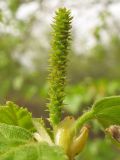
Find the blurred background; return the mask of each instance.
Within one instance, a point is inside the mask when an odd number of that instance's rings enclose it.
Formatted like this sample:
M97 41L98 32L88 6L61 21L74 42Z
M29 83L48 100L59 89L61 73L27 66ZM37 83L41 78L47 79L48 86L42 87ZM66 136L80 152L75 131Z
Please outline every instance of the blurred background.
M50 52L51 28L52 18L56 9L64 6L70 9L74 18L73 21L71 51L69 56L68 75L68 83L66 90L67 95L65 101L64 115L71 114L76 117L91 106L94 101L105 96L120 95L120 0L81 0L77 1L63 0L0 0L0 103L3 104L8 100L13 101L18 104L27 107L32 112L34 117L48 117L48 112L46 112L47 92L48 87L47 83L48 67L48 55ZM82 154L76 159L89 160L120 160L120 151L108 140L104 139L104 133L100 130L101 126L98 125L97 122L91 122L95 124L90 135L91 139Z

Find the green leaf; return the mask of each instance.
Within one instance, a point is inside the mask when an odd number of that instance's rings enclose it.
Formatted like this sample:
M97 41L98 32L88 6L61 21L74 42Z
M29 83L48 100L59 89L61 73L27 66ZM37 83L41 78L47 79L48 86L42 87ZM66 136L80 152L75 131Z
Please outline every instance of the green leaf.
M120 96L111 96L113 97L109 97L103 98L103 99L99 101L94 104L92 109L93 113L92 113L95 118L106 128L110 126L111 125L120 125Z
M18 106L12 102L7 102L5 106L0 106L0 123L3 123L13 125L22 127L31 131L35 128L34 127L32 121L32 117L30 112L28 112L26 108L23 108Z
M0 124L0 155L6 152L8 152L8 151L21 145L23 145L29 142L29 143L33 141L33 137L31 133L27 130L23 128L16 126L9 125L1 123Z
M26 145L22 146L10 151L11 152L8 152L0 157L0 160L68 160L67 156L64 154L62 149L56 146L50 146L46 144L42 143L33 143Z
M56 146L50 146L46 143L38 143L33 140L33 137L31 133L27 130L23 128L16 126L14 126L0 123L0 160L38 160L68 160L62 149Z

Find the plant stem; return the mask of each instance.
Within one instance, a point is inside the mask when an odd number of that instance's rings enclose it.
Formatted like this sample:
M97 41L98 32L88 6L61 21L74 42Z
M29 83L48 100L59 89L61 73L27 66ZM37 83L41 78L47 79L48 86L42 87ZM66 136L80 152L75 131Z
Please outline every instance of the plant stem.
M93 112L92 110L85 112L84 114L77 119L74 126L74 130L76 133L79 132L79 131L83 125L85 123L89 120L93 118L94 117Z

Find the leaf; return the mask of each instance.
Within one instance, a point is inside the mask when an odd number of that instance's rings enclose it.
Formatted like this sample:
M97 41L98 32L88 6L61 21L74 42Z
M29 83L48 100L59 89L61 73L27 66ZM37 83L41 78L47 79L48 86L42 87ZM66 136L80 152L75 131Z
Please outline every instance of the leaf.
M31 133L27 130L23 128L16 126L9 125L0 123L0 155L6 152L7 152L13 148L15 148L19 146L33 141L33 137Z
M39 118L35 118L33 119L33 123L35 127L35 129L38 131L34 133L34 138L39 142L46 142L50 145L53 145L52 139L51 138L47 131L47 130L44 125L42 121L43 120Z
M68 160L67 156L64 153L62 149L57 146L50 146L46 143L38 143L33 140L33 137L31 133L27 130L23 128L16 126L14 126L0 123L0 160L38 160Z
M113 96L111 97L103 98L103 99L99 101L94 104L92 110L93 112L93 116L106 128L110 126L111 125L120 125L120 96Z
M52 147L44 143L33 143L26 145L22 146L10 151L11 152L8 152L0 157L0 160L68 160L67 156L64 154L62 149L56 146L52 146Z
M35 128L34 127L32 121L32 117L30 112L28 112L26 108L23 108L18 106L12 102L7 102L5 106L0 106L0 123L4 123L8 124L22 127L31 131Z

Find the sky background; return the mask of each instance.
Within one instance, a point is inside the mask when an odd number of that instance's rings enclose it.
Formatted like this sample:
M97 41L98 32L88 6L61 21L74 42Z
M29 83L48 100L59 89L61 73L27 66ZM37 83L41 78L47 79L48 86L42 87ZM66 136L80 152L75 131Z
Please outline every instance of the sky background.
M120 1L118 0L109 1L103 0L96 0L98 1L92 0L83 0L75 1L65 0L67 1L61 0L41 0L37 0L33 1L25 1L28 3L22 3L18 9L15 16L17 20L28 21L31 16L33 15L36 17L37 21L33 27L32 30L32 34L37 38L43 37L42 38L43 46L45 43L45 47L49 47L49 42L46 36L45 36L46 31L50 30L50 25L52 21L52 17L54 16L54 12L58 7L62 7L64 6L70 9L74 18L73 21L74 43L73 42L74 48L79 55L80 51L81 50L85 49L89 49L89 47L91 47L95 44L95 40L93 36L92 35L93 32L95 27L101 25L100 13L107 10L107 11L111 16L107 18L107 23L110 24L110 28L111 26L113 32L117 32L114 28L114 23L112 20L116 21L117 23L120 22ZM13 24L14 22L10 22L12 23L11 27L7 25L6 28L4 25L0 24L0 32L10 32L13 34L19 34L19 33ZM8 1L1 0L0 3L0 10L4 10L4 14L6 15L6 20L10 18L10 12L8 8L8 3L5 3ZM104 41L108 40L109 34L108 36L104 30L103 32L101 32ZM82 44L82 48L80 49L80 43Z

